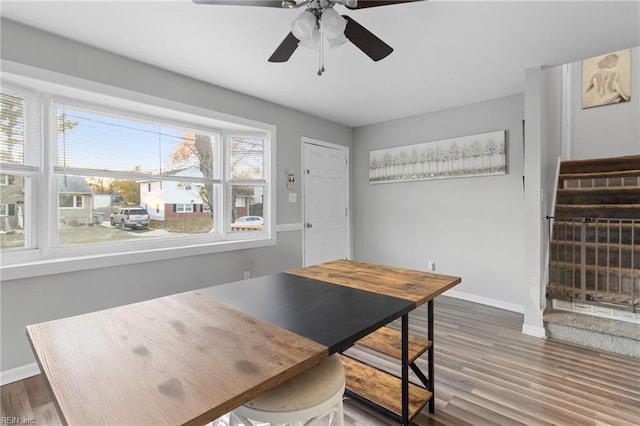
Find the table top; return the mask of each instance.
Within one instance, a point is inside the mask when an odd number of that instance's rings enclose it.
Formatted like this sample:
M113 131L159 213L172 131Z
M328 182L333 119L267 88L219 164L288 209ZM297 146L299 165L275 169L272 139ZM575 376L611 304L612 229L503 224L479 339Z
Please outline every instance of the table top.
M48 382L61 415L69 425L105 424L122 425L204 424L226 413L314 365L327 356L327 347L245 314L205 295L189 292L84 315L27 326L27 333L41 370Z
M412 301L417 307L433 299L461 282L460 277L446 275L376 264L357 262L349 260L337 260L288 271L288 273L315 279L325 282L373 292Z
M407 300L376 293L328 283L288 273L279 273L271 275L215 286L197 291L208 295L243 312L326 346L330 354L347 348L361 338L414 309L414 304Z

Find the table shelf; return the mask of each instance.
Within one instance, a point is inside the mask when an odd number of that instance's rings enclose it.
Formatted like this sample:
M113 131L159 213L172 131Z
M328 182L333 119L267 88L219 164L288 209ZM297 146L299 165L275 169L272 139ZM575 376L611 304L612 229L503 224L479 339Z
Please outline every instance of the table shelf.
M401 396L402 383L401 379L385 372L372 367L352 358L342 355L342 359L345 369L347 390L353 395L370 402L401 418L402 409ZM421 411L432 398L432 393L425 389L410 382L409 387L409 423Z
M383 327L378 330L357 341L356 344L401 361L402 346L401 331L388 327ZM431 347L432 343L426 339L410 334L408 342L409 346L409 363L412 363Z

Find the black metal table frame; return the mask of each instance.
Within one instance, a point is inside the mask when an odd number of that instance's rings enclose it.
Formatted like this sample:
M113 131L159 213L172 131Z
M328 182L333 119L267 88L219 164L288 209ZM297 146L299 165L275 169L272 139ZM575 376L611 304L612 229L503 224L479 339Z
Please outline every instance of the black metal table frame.
M401 320L401 331L402 349L401 353L402 411L401 416L384 408L352 391L347 390L346 393L349 397L386 416L398 422L404 426L409 426L409 367L413 371L425 387L432 395L428 403L430 413L435 413L434 359L434 346L433 341L434 337L433 322L434 301L430 299L427 303L427 339L432 343L427 351L428 357L428 376L426 376L414 362L409 363L408 338L409 334L408 330L409 314L402 315Z

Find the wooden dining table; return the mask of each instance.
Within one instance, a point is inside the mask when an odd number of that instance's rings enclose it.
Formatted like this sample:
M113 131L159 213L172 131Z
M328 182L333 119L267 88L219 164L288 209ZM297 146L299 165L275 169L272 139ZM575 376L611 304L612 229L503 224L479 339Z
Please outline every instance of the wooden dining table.
M386 324L400 318L402 323L399 346L403 355L401 385L399 422L407 426L415 414L410 413L408 369L412 364L409 358L408 313L460 282L460 278L384 266L340 260L319 265L211 287L77 316L27 326L28 338L62 420L71 425L206 424L315 365L331 354L343 351L382 330ZM430 371L428 385L433 386L433 375ZM432 352L428 362L434 363Z

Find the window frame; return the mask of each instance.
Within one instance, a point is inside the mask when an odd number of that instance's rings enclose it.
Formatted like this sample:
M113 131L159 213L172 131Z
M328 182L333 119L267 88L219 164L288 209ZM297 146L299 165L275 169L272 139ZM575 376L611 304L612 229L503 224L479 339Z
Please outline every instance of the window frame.
M0 74L1 80L2 93L22 99L24 103L24 134L23 163L1 163L3 174L7 176L7 184L10 176L23 178L23 184L24 200L23 211L39 211L39 206L46 195L42 190L41 182L43 181L42 174L44 154L39 146L41 136L39 131L42 118L39 111L41 101L37 91L20 84L5 81L4 75ZM24 239L24 248L19 248L2 254L2 260L0 267L6 263L13 262L15 257L19 261L29 261L41 257L40 242L37 237L37 229L42 227L43 220L38 220L35 215L25 214L23 219Z
M228 172L224 177L224 196L228 201L229 207L236 208L232 193L234 186L250 186L252 187L263 186L263 195L267 179L269 167L266 161L266 159L271 148L269 142L265 138L263 149L263 179L242 179L232 178L231 173L231 148L226 151L224 160L226 164L225 170ZM234 133L227 133L224 135L226 143L231 147L231 142L234 137L241 138L260 138L260 135L253 132L236 132ZM259 230L244 231L240 232L232 230L231 214L229 214L228 219L224 224L226 232L232 235L241 237L241 235L264 232ZM269 202L263 199L263 210ZM268 227L267 221L265 221L263 227ZM244 201L250 205L248 198Z
M275 219L276 215L275 202L277 198L275 180L276 127L270 124L221 113L200 107L117 88L104 86L85 80L56 75L47 71L29 69L3 60L6 71L2 76L3 93L18 94L26 101L25 94L36 101L32 108L25 107L25 138L38 136L39 140L28 139L40 149L40 163L35 166L15 165L2 173L25 175L25 193L28 185L31 197L25 196L25 202L33 212L40 211L38 205L55 206L55 213L47 206L48 215L25 215L25 229L28 221L32 232L25 236L25 249L3 252L1 268L4 279L11 279L135 263L276 245ZM195 234L151 242L131 240L60 247L57 243L58 198L55 166L57 153L56 142L56 120L51 117L55 110L53 104L61 102L80 107L85 106L92 110L104 108L129 118L148 118L195 131L219 131L221 146L225 145L226 134L261 134L265 139L265 186L269 191L263 208L268 218L262 231L239 234L229 232L229 219L224 202L214 218L214 229L219 233L203 235ZM214 199L226 199L223 169L219 188ZM38 126L35 132L29 132L34 112ZM218 157L223 159L228 148L224 147Z
M176 214L181 214L194 213L194 207L193 209L194 204L188 203L175 203L176 210ZM189 206L189 210L186 209L186 206Z
M72 194L71 195L67 195L72 198L71 199L72 201L71 206L61 206L59 202L58 204L58 208L61 209L84 209L84 195ZM58 197L60 196L59 194Z
M180 110L157 110L155 115L151 115L148 111L153 105L144 105L135 104L127 109L122 105L111 105L96 102L96 97L89 100L69 97L65 95L51 95L46 98L50 108L45 113L49 118L48 136L50 149L50 161L53 171L54 179L65 174L87 177L96 176L110 178L119 178L137 180L142 178L151 180L172 181L178 183L185 181L185 177L166 175L161 176L119 171L108 171L58 166L57 161L58 150L57 123L57 107L66 107L86 112L119 118L123 118L148 123L158 123L191 132L195 132L209 135L214 138L214 157L218 158L218 164L213 166L219 176L223 174L223 130L216 126L207 127L209 120L203 116L188 115L184 111L189 107L181 104ZM122 251L141 250L166 249L176 245L166 240L185 241L185 245L220 243L230 239L225 235L221 235L217 232L206 234L195 234L145 242L142 238L135 242L133 240L120 242L125 246ZM49 239L54 250L63 250L72 251L71 246L61 246L58 242L58 235L57 228L51 222ZM215 187L223 185L221 179L216 177L212 180L195 177L188 177L190 182L200 183L213 182ZM274 233L267 233L257 236L248 236L245 240L258 240L264 238L266 234L271 239ZM84 252L92 253L99 250L87 244L76 246L86 248ZM222 229L215 217L212 225L214 230ZM102 242L97 245L117 244L113 242ZM173 114L181 114L181 119L174 119ZM223 211L222 206L213 206L219 211ZM130 244L134 244L139 247L126 247Z

